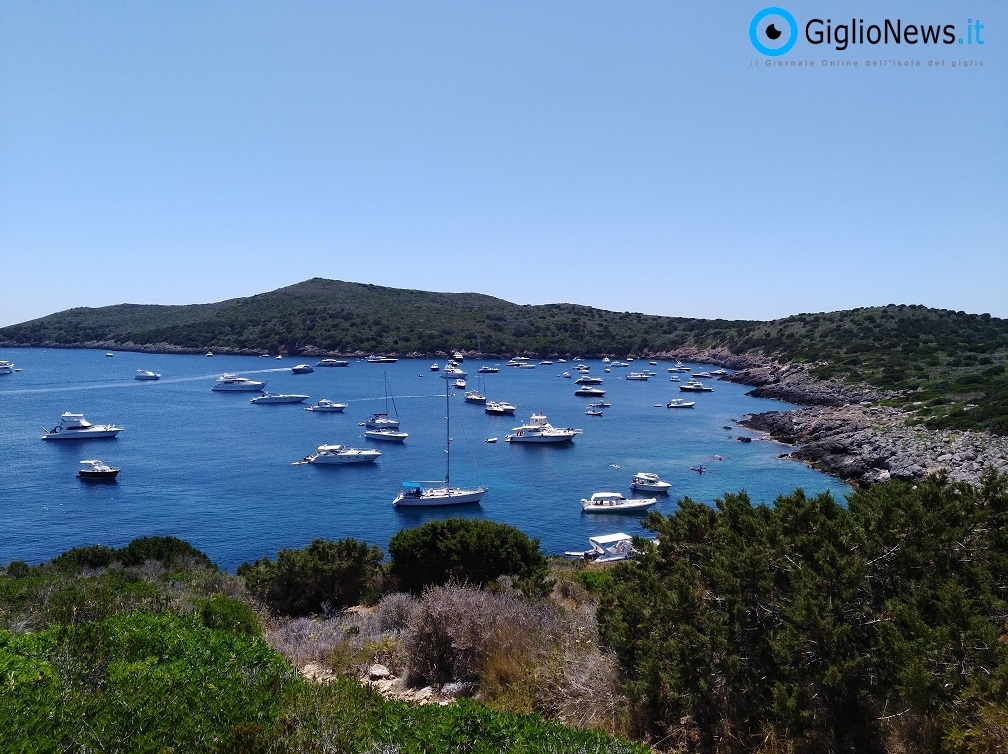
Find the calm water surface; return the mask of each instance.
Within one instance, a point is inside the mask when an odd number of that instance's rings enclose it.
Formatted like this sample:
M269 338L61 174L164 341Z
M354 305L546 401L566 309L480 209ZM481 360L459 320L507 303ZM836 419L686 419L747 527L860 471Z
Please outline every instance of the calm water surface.
M309 375L292 375L290 366L318 359L159 355L83 350L8 349L1 355L23 370L0 378L0 415L3 419L0 512L0 564L19 558L35 564L77 545L100 543L118 547L143 534L174 535L190 542L227 570L285 547L302 547L315 537L363 539L384 548L395 531L434 519L463 515L509 523L540 540L547 553L586 548L589 535L612 532L645 533L635 515L582 515L579 500L598 490L615 490L631 496L628 485L635 471L653 471L674 485L671 496L661 499L656 510L669 514L684 495L710 504L725 492L745 490L755 502L768 502L801 486L809 495L829 491L840 500L851 490L843 482L777 456L788 448L761 438L745 445L734 438L754 434L732 424L744 414L789 407L781 402L746 397L746 386L714 381L715 393L682 394L660 361L650 382L625 381L625 367L604 375L602 362L588 361L592 374L604 377L605 400L614 404L599 418L583 414L590 399L573 396L574 380L559 377L572 363L517 370L500 364L499 374L477 375L478 361L464 361L470 389L482 378L485 395L517 405L515 417L491 417L480 406L463 403L461 390L452 399L452 484L489 486L482 505L441 509L399 510L390 505L403 480L443 478L445 460L445 382L429 369L430 361L404 360L386 366L355 361L347 368L319 369ZM222 371L265 379L271 392L299 392L349 403L344 414L314 414L297 405L252 405L249 394L210 391ZM510 445L503 436L541 409L553 425L584 428L571 444L556 446ZM116 439L50 443L40 438L66 411L82 413L92 423L116 423L127 428ZM383 454L377 463L343 467L291 466L324 442L378 448ZM365 441L359 422L385 406L384 377L386 373L407 441L402 445ZM80 459L97 458L122 469L115 484L87 484L74 477ZM677 396L698 401L695 410L668 410L663 404ZM163 374L158 382L137 382L132 375L141 367ZM710 470L701 476L689 468L701 464Z

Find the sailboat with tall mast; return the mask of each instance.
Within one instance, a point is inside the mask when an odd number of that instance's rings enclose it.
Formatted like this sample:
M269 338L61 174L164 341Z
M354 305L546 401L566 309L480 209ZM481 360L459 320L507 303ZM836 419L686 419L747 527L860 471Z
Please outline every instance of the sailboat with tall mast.
M390 391L386 372L384 375L385 387L385 410L382 412L375 412L361 425L369 429L398 429L399 425L398 413L395 406L394 397L392 399L393 410L395 413L395 419L388 415L388 406Z
M403 488L393 502L394 506L440 506L470 504L478 504L488 489L481 485L475 489L453 488L450 483L450 449L451 445L450 428L450 390L446 381L446 441L445 445L446 463L446 473L443 481L427 482L403 482ZM431 484L439 486L424 487L424 484Z

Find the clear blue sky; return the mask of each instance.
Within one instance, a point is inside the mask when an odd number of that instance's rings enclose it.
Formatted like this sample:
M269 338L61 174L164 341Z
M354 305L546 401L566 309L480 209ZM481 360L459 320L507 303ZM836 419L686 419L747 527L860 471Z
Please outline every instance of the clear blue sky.
M438 291L479 291L519 303L575 302L610 309L687 316L768 319L795 313L909 302L1008 317L1008 11L1003 3L780 1L801 27L796 47L776 60L814 60L815 67L768 68L749 40L749 22L766 3L584 2L402 2L3 3L0 13L0 326L69 308L120 303L196 303L254 294L316 276ZM963 37L969 18L982 20L984 44L859 46L842 52L804 39L806 21L833 16L950 25ZM868 60L922 60L921 68L863 67ZM859 61L858 69L821 67L822 60ZM950 67L962 59L983 61L983 67Z

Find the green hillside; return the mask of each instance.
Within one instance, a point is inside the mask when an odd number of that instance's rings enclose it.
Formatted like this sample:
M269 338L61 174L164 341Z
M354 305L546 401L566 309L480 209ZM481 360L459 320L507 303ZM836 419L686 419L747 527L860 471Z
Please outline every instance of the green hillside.
M436 293L316 279L266 293L212 304L175 306L125 304L98 308L77 308L0 329L0 346L85 345L257 352L430 355L459 349L502 356L519 353L542 356L569 355L688 355L695 349L716 349L710 358L751 355L815 364L815 376L846 379L898 391L906 404L918 404L921 418L934 427L986 428L1002 433L1008 431L1008 320L916 306L896 305L819 314L801 314L770 322L713 320L614 312L574 304L518 305L477 293Z

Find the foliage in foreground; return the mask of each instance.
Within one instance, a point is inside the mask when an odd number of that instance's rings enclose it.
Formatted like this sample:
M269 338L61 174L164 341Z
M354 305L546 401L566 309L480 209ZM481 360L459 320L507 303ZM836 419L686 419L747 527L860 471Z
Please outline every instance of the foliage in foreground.
M893 481L854 493L846 509L826 494L808 500L800 491L775 501L774 507L753 507L744 493L724 496L715 509L684 499L673 516L650 515L647 522L661 543L645 549L638 562L618 566L598 612L602 631L623 665L642 731L692 751L743 752L777 740L788 751L1005 751L1008 730L1008 479L989 473L978 488L933 477L915 485Z
M275 610L283 614L299 616L344 609L357 604L375 588L384 554L380 548L349 538L340 540L315 539L304 549L281 549L275 561L265 557L253 563L243 563L236 569L252 593Z
M418 595L426 586L446 584L451 581L483 586L503 575L511 576L521 581L538 581L545 575L547 562L539 547L539 539L531 539L515 527L487 520L460 518L432 521L415 528L402 530L390 539L391 574L401 589Z
M185 564L167 571L158 560L130 567L113 560L108 567L68 568L82 556L77 551L71 558L0 574L0 665L0 727L4 751L119 750L256 753L398 751L645 753L641 746L619 742L597 731L572 730L534 715L503 714L466 699L447 707L436 705L421 707L388 701L349 678L325 686L309 683L259 637L259 622L237 577ZM402 594L389 596L376 614L382 629L403 630L416 601ZM365 638L363 624L339 633L342 638ZM297 618L289 623L307 626L317 635L322 623Z

